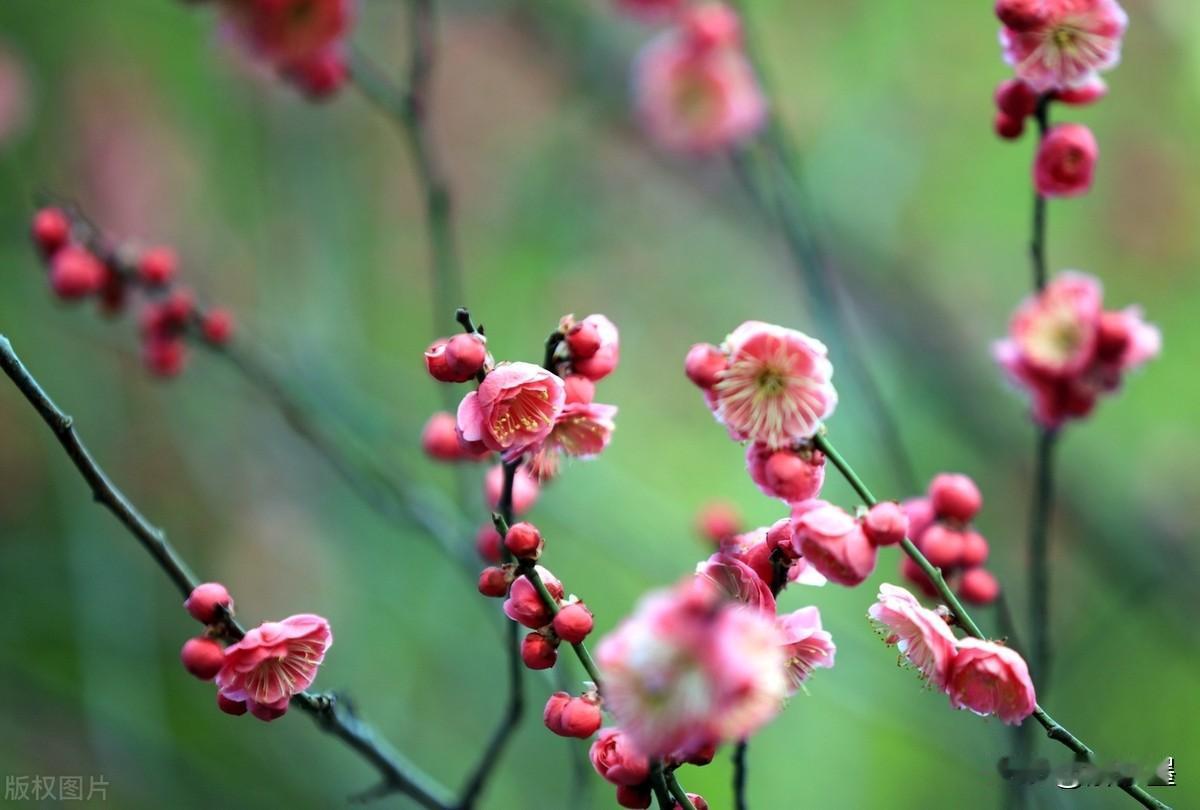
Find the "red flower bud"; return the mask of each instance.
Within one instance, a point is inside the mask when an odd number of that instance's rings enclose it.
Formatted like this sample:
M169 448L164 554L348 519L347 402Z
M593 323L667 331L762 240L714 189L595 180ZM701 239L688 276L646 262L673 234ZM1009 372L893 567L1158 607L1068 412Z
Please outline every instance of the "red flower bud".
M544 543L539 531L532 523L522 522L511 525L504 539L505 546L516 558L524 560L535 560L540 556Z
M66 300L78 299L92 294L100 290L106 278L105 266L94 256L82 247L68 245L58 250L51 260L49 279L55 294Z
M636 810L644 810L650 807L652 799L652 789L647 783L635 786L621 785L617 786L616 795L616 801L621 807Z
M576 602L564 606L555 616L553 620L553 628L555 632L563 641L573 644L582 642L592 631L594 623L592 614L582 602Z
M492 566L483 570L479 577L477 586L479 593L485 596L495 598L501 598L506 597L513 578L511 571L502 567Z
M170 247L158 247L145 251L138 259L136 268L139 278L144 284L154 287L165 285L173 279L177 269L178 261L175 253Z
M226 345L232 336L234 325L234 320L231 312L222 308L211 308L205 314L201 323L201 331L204 338L208 343L218 346Z
M543 720L546 727L554 733L562 736L561 725L561 717L564 709L571 700L570 694L564 691L552 693L544 707Z
M993 122L993 127L996 135L1005 140L1016 140L1024 133L1025 125L1024 119L1012 116L1002 111L996 113Z
M143 344L143 359L149 371L156 376L165 377L172 377L181 373L186 364L187 354L186 347L182 339L175 337L152 337Z
M989 555L989 545L985 538L976 531L967 531L964 536L964 542L961 557L961 565L967 568L975 568L985 563Z
M726 355L716 346L704 343L692 345L685 359L685 373L692 382L703 390L711 389L717 382L721 374L727 367L728 363Z
M972 520L982 507L982 496L977 486L967 475L944 473L935 476L929 487L929 494L935 514L940 517L951 519L966 523Z
M900 543L908 533L908 517L900 505L894 502L882 502L877 504L869 510L863 521L863 529L869 541L876 546L892 545Z
M958 590L961 597L969 603L980 605L986 605L995 601L1000 591L999 583L991 573L982 568L974 568L963 573Z
M49 207L39 210L34 216L31 229L31 233L34 241L44 256L51 256L69 241L71 225L69 218L60 208Z
M932 565L943 569L947 569L960 564L965 544L964 534L942 524L935 524L926 530L921 539L920 550Z
M1036 91L1027 83L1020 79L1012 78L999 83L994 95L994 101L999 111L1006 115L1018 120L1023 119L1035 113L1039 97Z
M180 654L182 663L185 669L194 676L201 680L208 681L213 679L222 668L225 656L223 648L215 640L205 637L196 637L188 640L183 646Z
M495 527L490 522L481 526L476 536L476 551L484 561L497 564L502 561L501 547L502 539Z
M452 374L457 378L464 381L476 376L484 367L487 357L486 345L482 337L476 334L469 334L465 333L453 336L446 345L445 352L445 360Z
M210 624L217 620L219 614L218 609L223 607L232 614L234 603L228 591L221 583L209 582L197 586L191 593L184 603L184 607L191 616L203 624Z
M556 644L541 633L536 631L528 633L521 644L521 656L523 661L528 668L534 670L542 670L552 668L556 662L558 653Z
M559 726L556 732L561 736L583 739L589 738L599 730L602 724L602 714L599 705L594 701L586 697L573 697L563 706L559 719Z
M597 328L594 324L586 321L581 321L570 328L565 337L566 343L574 360L586 360L592 358L597 352L601 345L601 337Z

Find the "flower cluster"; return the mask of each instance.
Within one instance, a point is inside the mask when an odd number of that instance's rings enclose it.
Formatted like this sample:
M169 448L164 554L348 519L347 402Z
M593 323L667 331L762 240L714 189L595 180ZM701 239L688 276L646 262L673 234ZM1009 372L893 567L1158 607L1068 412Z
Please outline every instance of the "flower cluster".
M311 685L333 639L328 620L313 614L293 615L279 622L267 622L249 631L235 643L223 648L217 639L228 632L228 623L233 614L233 601L225 587L218 583L204 583L193 590L183 605L191 616L207 626L207 634L187 640L181 650L181 660L185 669L200 680L217 682L217 705L223 712L237 716L248 712L263 721L273 720L286 713L291 698Z
M1002 24L1000 39L1006 61L1014 68L1015 77L1001 83L995 93L996 106L995 129L1002 138L1015 139L1022 135L1027 117L1046 113L1038 110L1053 101L1074 105L1087 105L1105 96L1108 88L1098 74L1113 67L1119 62L1121 42L1127 25L1127 16L1115 0L998 0L995 10ZM1099 146L1088 127L1070 122L1050 128L1041 140L1033 167L1033 180L1039 194L1045 197L1068 197L1085 193L1091 186Z
M1082 418L1091 412L1100 396L1118 390L1125 373L1138 367L1159 353L1161 346L1160 330L1144 321L1139 307L1116 310L1104 310L1102 287L1096 278L1077 272L1064 272L1052 280L1045 289L1023 302L1012 319L1008 337L994 344L995 357L1012 381L1030 394L1034 419L1046 429L1055 429L1069 420Z
M989 555L988 541L971 525L982 506L982 495L972 479L962 474L943 473L933 477L925 496L911 499L902 505L908 518L910 538L930 563L942 570L943 575L959 596L968 602L981 605L993 602L999 594L999 583L991 573L982 567ZM930 598L937 597L938 591L919 566L906 555L902 560L901 573Z
M773 592L754 570L737 559L718 556L698 567L697 574L673 588L645 596L632 615L601 641L596 656L604 676L605 705L619 725L603 731L591 750L592 763L601 776L618 787L617 802L626 808L650 806L649 758L660 759L666 767L711 762L717 744L744 739L778 714L787 696L798 688L816 668L833 666L835 648L815 606L777 617Z
M1036 694L1025 662L1019 654L999 643L971 638L957 639L939 614L921 606L914 596L902 588L884 583L880 588L878 599L868 610L868 616L889 645L895 645L905 661L919 672L929 685L946 693L955 708L965 708L983 716L995 715L1005 724L1018 725L1036 709Z
M32 237L48 270L48 281L55 294L65 302L95 297L103 314L113 317L123 312L134 293L139 293L142 300L141 321L142 355L147 368L157 376L170 377L181 373L187 362L187 338L199 339L213 346L224 346L231 338L234 324L230 312L220 308L201 309L191 291L177 283L178 260L174 251L167 247L140 248L131 244L110 249L88 223L74 219L61 208L49 207L36 211L31 228Z
M651 138L668 150L694 154L704 154L735 147L753 137L763 126L767 113L766 102L752 66L743 50L739 18L732 8L717 2L688 6L677 2L630 0L621 4L638 16L666 17L672 26L645 46L635 62L633 79L636 110Z
M483 461L498 453L502 463L518 463L510 494L514 514L525 514L537 500L541 484L560 474L564 458L589 459L606 449L615 428L616 406L594 402L596 383L611 374L618 365L620 352L618 329L606 316L595 314L578 321L571 315L564 317L550 339L546 367L524 362L496 362L488 351L486 337L477 330L437 340L425 351L426 370L439 382L461 383L476 380L479 386L464 397L456 415L438 411L428 420L422 433L422 446L429 457L442 461ZM503 464L491 468L484 480L485 499L490 508L498 510L504 483ZM499 540L490 524L480 529L478 547L482 558L493 563L501 560Z
M346 41L354 18L355 0L218 0L226 29L255 58L270 66L283 78L315 101L329 97L342 87L349 76L345 53Z

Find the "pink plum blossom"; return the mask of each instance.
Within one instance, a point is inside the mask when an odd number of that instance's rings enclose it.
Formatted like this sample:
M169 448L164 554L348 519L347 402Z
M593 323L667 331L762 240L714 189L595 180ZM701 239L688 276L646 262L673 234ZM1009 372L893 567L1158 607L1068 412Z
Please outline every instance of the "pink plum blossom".
M776 601L768 584L746 563L730 554L718 552L705 561L697 565L696 575L710 581L728 598L773 615L776 609Z
M585 459L593 458L605 449L610 441L615 427L616 406L594 403L567 403L538 451L529 460L530 473L536 478L543 481L557 476L563 456Z
M869 607L868 616L883 635L887 644L894 644L911 665L916 668L927 681L938 688L945 688L948 670L957 642L945 621L936 613L921 606L914 596L905 589L885 583L880 586L878 601Z
M772 449L768 445L755 442L747 446L746 463L752 480L764 494L790 503L794 503L815 498L819 495L825 477L825 457L821 452L810 447Z
M982 716L994 715L1007 725L1018 725L1036 709L1036 694L1024 659L1014 651L995 642L966 638L960 641L951 662L945 687L954 708L965 708Z
M1053 126L1041 141L1033 164L1033 177L1035 188L1040 195L1051 198L1061 198L1082 195L1090 189L1099 152L1097 141L1089 128L1081 124L1066 123Z
M837 394L831 382L832 370L824 344L798 331L756 321L747 321L731 333L723 345L728 357L728 366L711 390L710 406L718 420L724 423L734 437L760 443L767 448L782 448L812 438L837 405Z
M694 154L710 153L735 146L749 139L762 127L766 117L766 103L751 65L738 45L719 42L715 46L706 26L689 25L685 22L680 27L665 32L649 43L639 55L634 66L635 103L640 119L651 137L665 149Z
M543 601L534 585L523 574L513 582L502 608L508 618L531 629L538 629L551 623L553 617L550 609ZM563 599L564 591L561 582L543 567L537 565L536 570L547 590L555 599Z
M839 507L817 501L822 504L816 508L803 510L793 521L794 537L793 542L806 561L829 580L848 586L858 585L872 573L877 561L877 550L867 537L858 521Z
M578 323L594 332L600 343L594 352L584 359L572 359L572 372L596 382L611 374L619 363L620 353L619 331L610 319L600 314L591 314Z
M834 664L835 647L830 634L822 628L819 609L813 605L777 617L776 622L783 638L787 672L791 691L796 692L815 668L831 668Z
M618 728L607 728L601 730L597 739L590 748L589 757L594 768L601 777L613 784L632 786L643 784L648 780L650 773L650 764L648 758L639 752L626 735Z
M1096 278L1069 270L1054 278L1043 291L1024 301L1012 319L1008 338L995 343L994 356L1013 382L1030 392L1034 419L1044 427L1055 428L1070 419L1088 415L1101 395L1118 389L1125 373L1137 368L1160 352L1162 339L1157 328L1146 323L1137 307L1119 311L1107 311L1102 308L1102 290Z
M666 755L676 750L697 747L713 741L745 738L779 712L787 691L783 638L770 615L724 599L712 585L699 578L692 578L672 590L655 593L644 598L633 615L600 642L596 656L604 676L606 705L637 749L652 757Z
M277 622L268 622L248 631L240 641L225 648L225 662L215 678L219 691L228 700L245 702L252 713L263 719L272 719L285 711L292 696L308 688L315 679L317 671L332 643L332 633L328 620L313 614L298 614Z
M1036 7L1022 18L1004 19L1003 7L1012 3L1003 2L997 6L1001 19L1017 27L1004 26L999 34L1005 60L1014 68L1016 75L1039 92L1070 88L1095 82L1095 73L1113 68L1119 62L1122 39L1128 23L1127 15L1116 0L1048 0L1031 4L1026 0L1017 0Z
M550 433L563 410L565 401L565 385L560 377L538 366L524 362L500 363L483 380L476 391L469 392L458 407L457 424L463 440L468 443L480 442L490 450L501 453L504 461L512 461L528 450L536 449Z

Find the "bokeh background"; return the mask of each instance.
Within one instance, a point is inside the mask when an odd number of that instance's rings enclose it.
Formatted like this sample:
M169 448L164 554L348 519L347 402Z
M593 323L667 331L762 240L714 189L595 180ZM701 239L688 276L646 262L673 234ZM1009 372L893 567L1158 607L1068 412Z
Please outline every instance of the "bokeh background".
M107 228L127 238L175 244L202 299L232 306L248 339L330 420L355 432L413 485L457 497L455 475L420 458L416 433L443 395L423 374L419 353L433 335L453 330L450 313L432 313L427 244L413 168L398 133L352 90L317 108L243 62L217 32L211 10L160 0L5 0L0 12L0 328L68 413L105 467L205 577L226 582L247 622L311 610L330 617L337 638L317 686L350 691L364 714L440 781L457 786L502 708L504 660L494 611L417 527L380 520L294 435L265 398L218 358L198 353L183 377L164 384L142 372L133 317L116 322L53 301L25 233L38 192L76 198ZM507 0L444 7L433 127L456 193L467 298L499 357L533 359L562 313L606 312L622 328L623 363L599 397L621 407L614 443L599 461L571 466L531 513L549 538L549 564L609 630L645 590L674 581L708 553L692 528L697 509L714 498L736 503L749 525L769 524L783 513L748 481L739 448L728 441L680 370L685 349L753 317L813 329L809 297L778 236L734 184L727 164L673 159L649 148L627 114L627 62L651 30L619 20L608 5ZM989 2L755 2L751 5L784 119L796 134L810 191L877 372L922 480L943 469L970 473L987 497L980 522L1020 627L1025 627L1024 544L1033 435L1022 405L991 364L988 348L1031 283L1026 260L1031 140L1002 144L990 133L991 89L1003 76ZM1200 14L1193 0L1129 0L1132 26L1106 102L1066 114L1094 127L1103 151L1094 193L1050 206L1050 264L1097 273L1112 305L1140 302L1165 334L1165 353L1061 442L1059 506L1052 533L1054 674L1044 704L1106 758L1151 766L1174 754L1180 785L1159 794L1179 809L1199 800L1197 535L1200 200ZM181 671L177 648L196 629L166 579L89 493L36 415L5 381L0 401L0 775L103 775L115 807L336 807L375 778L362 762L296 713L269 725L216 712L212 691ZM898 580L896 553L885 551L878 573L862 588L789 589L783 608L818 603L839 655L752 744L751 797L755 807L908 808L998 806L1007 728L949 708L897 665L863 618L878 582ZM610 789L589 773L586 795L568 800L573 745L546 734L536 714L551 685L527 677L530 712L483 804L487 808L612 806ZM842 405L829 428L878 494L906 497L856 387L843 378ZM397 72L406 56L403 4L366 0L356 41ZM1042 808L1131 807L1118 790L1038 788L1033 797ZM726 752L709 767L680 774L715 807L730 806ZM467 471L469 524L484 519L474 469ZM850 506L853 494L831 475L828 496ZM1057 765L1066 749L1041 745Z

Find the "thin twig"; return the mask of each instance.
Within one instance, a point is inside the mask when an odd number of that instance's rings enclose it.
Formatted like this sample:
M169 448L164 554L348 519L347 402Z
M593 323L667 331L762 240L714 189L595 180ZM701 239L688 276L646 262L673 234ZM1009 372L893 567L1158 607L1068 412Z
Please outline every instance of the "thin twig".
M1039 292L1044 289L1047 279L1046 241L1047 219L1047 200L1041 193L1035 190L1033 208L1033 218L1030 243L1030 254L1033 271L1034 288ZM1044 94L1039 98L1034 115L1038 130L1038 144L1044 138L1049 127L1049 110L1052 99L1051 94Z
M748 741L744 739L735 744L732 758L733 766L733 782L734 804L735 810L748 810L748 806L746 794L747 789L748 767L747 759Z
M73 419L57 406L20 360L6 337L0 334L0 367L50 428L73 464L90 487L94 500L111 512L153 558L185 599L201 582L167 539L163 530L150 523L108 476L90 454L74 427ZM344 702L331 695L304 692L293 696L292 703L314 719L320 729L344 742L375 767L389 789L402 792L430 810L443 810L449 806L444 799L446 791L391 749L370 726L357 717ZM244 636L244 628L229 615L221 621L222 637L234 642Z
M959 626L972 636L979 639L986 638L944 579L939 569L931 564L909 539L902 540L902 548L917 564L934 585L942 598L951 609ZM867 506L874 506L878 501L856 472L822 433L813 438L814 445L826 455ZM1083 761L1094 762L1094 752L1038 705L1032 715L1045 729L1049 738L1059 742L1071 750ZM1155 810L1170 810L1169 806L1152 796L1130 778L1119 783L1119 787L1146 807Z
M1048 532L1053 500L1053 465L1057 431L1039 428L1037 434L1035 457L1035 471L1030 522L1029 546L1030 600L1029 604L1031 628L1031 672L1043 693L1047 691L1051 664L1049 602Z

